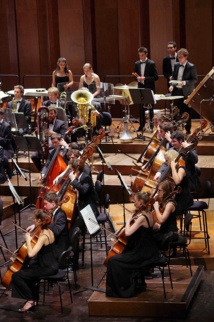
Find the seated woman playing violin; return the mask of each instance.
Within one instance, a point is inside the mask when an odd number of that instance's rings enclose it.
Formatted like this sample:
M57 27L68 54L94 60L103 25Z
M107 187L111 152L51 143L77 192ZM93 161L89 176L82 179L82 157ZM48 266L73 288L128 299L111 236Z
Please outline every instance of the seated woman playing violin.
M174 150L168 150L165 154L165 159L166 163L169 168L173 182L175 183L175 190L178 186L181 187L181 192L177 194L176 195L175 200L177 204L176 207L176 215L178 216L182 216L188 207L189 208L193 203L193 199L192 195L190 191L190 185L184 160L180 157L178 152Z
M54 240L55 242L54 233L48 228L51 218L44 210L36 210L34 217L34 222L36 227L32 235L27 232L25 236L26 241L27 255L30 257L37 255L38 259L38 266L33 268L26 268L16 272L12 276L12 297L16 297L21 298L26 300L24 306L18 312L26 312L34 309L34 308L38 303L38 299L39 297L37 284L41 276L47 276L52 275L57 273L58 269L58 263L55 257L54 252Z
M176 194L176 191L174 191L174 184L168 180L165 180L157 185L157 193L155 197L155 201L153 205L154 211L155 212L154 217L156 218L155 222L153 226L154 232L154 237L160 250L167 250L169 240L176 240L178 237L177 231L178 231L176 218L176 214L175 210L176 208L176 204L174 194Z
M139 192L134 195L136 211L130 215L123 230L118 237L118 243L122 237L121 234L125 234L125 238L128 238L126 245L122 249L123 253L119 254L115 252L114 255L110 257L107 264L106 295L112 297L120 297L124 298L133 297L138 293L146 288L146 283L145 283L143 270L148 266L159 258L160 254L152 234L153 218L152 213L146 209L150 199L150 192Z

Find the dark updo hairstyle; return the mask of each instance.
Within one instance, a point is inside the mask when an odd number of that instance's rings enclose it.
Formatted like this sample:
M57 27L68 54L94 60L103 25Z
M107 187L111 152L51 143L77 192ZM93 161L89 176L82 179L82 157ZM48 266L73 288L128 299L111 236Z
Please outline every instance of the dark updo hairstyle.
M41 225L42 229L47 229L49 224L50 224L51 220L51 217L49 213L42 209L39 209L34 212L34 217L36 220L40 220L41 221Z

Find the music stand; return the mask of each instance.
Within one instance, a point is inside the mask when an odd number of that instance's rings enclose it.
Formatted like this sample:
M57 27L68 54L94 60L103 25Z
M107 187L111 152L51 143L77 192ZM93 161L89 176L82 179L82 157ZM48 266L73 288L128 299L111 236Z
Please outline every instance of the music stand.
M149 108L145 105L151 106L156 103L153 91L151 89L143 88L130 88L129 91L131 96L134 103L134 104L138 104L143 106L142 108ZM145 139L145 137L142 138Z
M20 112L16 112L14 113L18 129L23 128L23 129L27 129L28 128L28 124L25 117L24 113Z
M125 218L125 189L128 192L129 196L132 196L132 193L126 184L123 178L122 177L121 173L116 169L115 170L116 172L120 181L122 188L123 205L123 215L124 219L123 223L116 223L119 224L123 224L125 226L126 221Z
M95 216L93 211L90 205L87 205L86 207L81 210L80 211L81 214L88 231L90 235L90 247L91 267L91 286L87 287L85 287L81 290L74 293L75 294L77 294L88 290L106 292L103 290L93 286L94 282L93 275L93 251L92 247L93 243L92 238L97 235L100 231L100 227Z
M29 172L30 190L30 204L23 208L22 211L30 207L35 207L35 206L32 202L32 188L31 179L30 160L30 151L42 151L42 147L40 142L38 138L35 136L27 135L23 135L25 136L14 136L14 138L17 148L17 150L27 151L28 159ZM17 154L18 156L18 151Z

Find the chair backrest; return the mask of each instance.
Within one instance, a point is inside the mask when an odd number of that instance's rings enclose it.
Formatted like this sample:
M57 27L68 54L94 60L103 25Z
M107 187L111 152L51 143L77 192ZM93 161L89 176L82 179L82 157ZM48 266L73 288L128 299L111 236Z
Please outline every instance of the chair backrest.
M108 112L102 112L101 126L102 125L107 126L111 126L112 122L112 117L110 113Z
M96 180L95 185L95 189L98 195L99 197L102 191L102 182L100 180Z
M109 194L105 194L104 199L104 208L107 209L109 208L110 202L110 195Z
M102 170L100 170L97 175L97 180L101 182L103 181L104 173L104 171Z
M74 254L72 250L72 249L71 245L67 250L63 251L59 258L59 265L62 267L68 268L70 262L72 257L74 256Z

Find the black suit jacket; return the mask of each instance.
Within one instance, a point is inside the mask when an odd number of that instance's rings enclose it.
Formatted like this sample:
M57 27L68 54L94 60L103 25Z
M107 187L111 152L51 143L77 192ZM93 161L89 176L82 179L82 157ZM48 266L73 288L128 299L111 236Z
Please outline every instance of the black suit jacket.
M197 82L197 73L195 65L187 61L187 62L184 69L182 80L186 81L186 86L185 84L182 88L183 95L185 99L186 98L191 94L195 87L195 83ZM172 79L175 80L177 80L179 68L180 63L175 63L173 75ZM175 94L177 89L175 86L172 93L173 96L174 92Z
M144 75L145 77L144 84L140 82L138 82L138 87L141 88L147 88L151 89L155 94L155 81L158 80L158 73L157 71L155 62L147 58L146 63ZM134 70L140 77L141 75L141 61L139 60L135 62Z
M9 124L5 121L3 120L2 124L0 126L0 146L2 146L4 150L4 155L8 160L8 158L12 158L14 154L13 137L11 132L11 128Z
M64 212L59 206L54 214L53 219L54 220L50 223L49 228L53 231L55 238L55 242L56 246L55 248L57 259L61 254L61 253L67 249L69 244L68 233L67 220L65 212Z
M54 132L59 133L63 136L61 137L64 137L67 129L66 128L65 122L59 119L55 119L53 129Z
M86 173L83 172L79 181L77 178L72 181L71 184L73 187L79 191L78 201L78 205L79 209L80 210L87 206L89 203L95 215L97 217L99 213L97 206L98 202L98 197L95 190L93 182L91 176Z
M49 100L43 101L42 105L48 107L51 105L55 106L54 105L57 107L61 107L64 108L66 101L58 99L58 104L57 105L55 104L51 104L53 103Z
M22 99L19 106L18 111L19 112L20 112L24 113L26 120L28 124L31 124L31 111L32 113L31 103L29 101L22 98ZM12 110L12 106L13 102L11 100L8 104L8 108L11 108Z
M164 76L167 80L168 87L169 87L169 83L170 77L171 77L173 73L172 68L170 56L165 56L167 57L164 57L162 64L162 71ZM176 54L176 57L175 62L178 62L178 58Z

